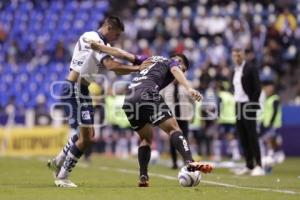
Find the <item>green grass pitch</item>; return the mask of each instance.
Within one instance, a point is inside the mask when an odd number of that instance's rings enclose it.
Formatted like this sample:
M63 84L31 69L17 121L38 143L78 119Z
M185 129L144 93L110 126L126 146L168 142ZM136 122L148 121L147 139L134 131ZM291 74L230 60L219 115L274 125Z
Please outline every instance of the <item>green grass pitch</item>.
M300 163L300 158L290 158L283 164L274 167L272 174L262 177L236 176L232 175L227 169L215 169L213 173L208 175L203 175L201 182L197 187L191 188L184 188L179 185L176 177L178 173L163 166L155 165L150 165L150 171L152 174L149 188L137 188L137 160L121 160L114 158L110 158L99 156L94 156L91 164L87 166L82 163L74 170L70 179L80 186L77 188L56 188L54 184L52 175L46 167L46 158L35 157L27 158L14 158L0 157L0 200L60 200L64 199L77 200L93 200L97 199L110 200L118 199L123 200L176 200L198 199L213 200L225 199L234 200L264 200L268 199L277 200L300 199Z

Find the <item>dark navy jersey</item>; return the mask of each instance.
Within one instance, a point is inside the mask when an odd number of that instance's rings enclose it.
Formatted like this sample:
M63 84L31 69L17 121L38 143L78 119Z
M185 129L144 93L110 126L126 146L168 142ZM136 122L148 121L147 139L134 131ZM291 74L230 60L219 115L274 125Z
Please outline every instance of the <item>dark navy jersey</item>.
M179 62L176 61L165 57L159 56L152 56L147 59L147 61L150 60L154 63L148 67L140 72L139 75L134 78L133 78L132 82L129 87L129 89L138 88L154 88L158 90L160 90L167 86L169 84L174 80L174 77L170 70L173 67L181 67L179 63Z

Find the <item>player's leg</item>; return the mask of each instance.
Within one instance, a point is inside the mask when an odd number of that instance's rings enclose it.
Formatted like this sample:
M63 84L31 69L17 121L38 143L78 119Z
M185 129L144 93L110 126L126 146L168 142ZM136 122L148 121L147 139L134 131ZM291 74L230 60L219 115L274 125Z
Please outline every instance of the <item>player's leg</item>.
M58 187L77 187L76 185L68 180L68 177L71 172L76 165L78 161L87 148L92 144L92 139L94 135L94 131L92 127L80 127L80 135L78 141L70 147L66 158L61 169L58 174L55 183Z
M177 122L179 126L182 131L182 132L186 139L188 138L189 127L188 126L188 121L184 120L177 120ZM178 168L177 163L177 154L176 149L172 143L170 141L170 152L172 160L173 165L172 168L172 169L176 169Z
M170 141L172 144L179 152L183 158L185 163L193 162L193 161L190 149L187 141L178 125L178 124L175 118L174 117L170 117L172 118L167 119L158 125L159 127L160 128L170 136Z
M285 156L282 146L282 136L279 130L277 129L275 129L275 134L273 138L272 139L272 145L275 152L274 157L276 163L281 163L285 160Z
M222 159L222 152L221 150L222 146L222 142L221 140L223 136L225 131L224 129L224 125L220 124L218 126L219 131L214 132L213 136L211 137L213 138L212 143L212 149L213 155L212 159L215 161L221 161Z
M67 117L69 117L69 124L72 130L72 134L67 143L56 157L48 161L47 165L49 169L53 171L54 172L54 176L56 177L64 161L71 146L78 140L78 136L79 134L77 128L78 128L77 111L78 106L77 101L75 95L75 82L69 81L65 81L62 85L60 95L61 97L61 101L63 105L64 111Z
M178 169L177 160L177 154L176 149L172 143L170 141L170 153L172 161L172 167L170 168L174 169Z
M227 148L229 148L229 152L231 153L232 159L233 161L237 161L241 159L241 156L239 148L239 144L237 140L236 133L235 129L233 125L230 125L228 132L226 135L226 139L228 142L228 144Z
M47 167L54 172L55 179L62 166L67 156L69 150L72 145L77 141L79 137L79 133L78 129L72 129L71 132L71 136L68 140L67 144L65 145L61 151L55 158L48 160Z
M88 87L84 85L80 85L80 94L82 94L79 99L80 99L80 106L78 110L80 115L78 116L80 127L79 125L80 134L79 138L76 143L71 146L62 167L57 176L57 180L55 182L57 186L64 187L74 187L75 184L71 185L71 186L67 184L63 186L62 182L69 181L68 178L69 174L76 165L78 161L84 152L89 148L93 141L94 133L93 125L94 123L94 112L92 103L92 99L89 96Z
M248 141L250 148L251 151L253 156L252 159L255 159L257 165L261 167L262 166L261 161L261 154L259 145L258 140L258 136L257 132L256 121L254 120L247 120L247 123L245 119L244 124L246 129L246 133L248 137ZM248 113L251 118L255 119L256 117L256 113Z
M148 180L149 182L148 167L151 155L152 132L152 126L148 124L145 124L142 128L137 131L140 137L140 144L138 150L138 160L140 168L140 177L139 184L138 182L139 187L145 187L149 186Z
M193 160L189 145L181 130L178 125L177 121L174 117L170 117L161 121L161 122L158 126L165 132L170 136L170 140L174 146L181 155L184 161L188 166L188 170L193 171L198 170L207 173L211 172L212 168L211 166L207 165L203 165Z

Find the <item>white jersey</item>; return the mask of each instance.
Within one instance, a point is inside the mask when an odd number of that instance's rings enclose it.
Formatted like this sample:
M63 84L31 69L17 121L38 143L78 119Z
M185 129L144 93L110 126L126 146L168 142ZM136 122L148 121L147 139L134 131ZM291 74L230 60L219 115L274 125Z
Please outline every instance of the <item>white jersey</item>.
M105 44L105 43L100 37L98 33L94 31L90 31L92 32L86 32L80 36L79 40L78 40L74 49L72 60L70 65L70 69L75 71L79 73L81 77L90 82L94 81L93 75L98 73L99 69L99 67L104 67L102 63L103 58L104 58L110 55L100 52L95 51L90 48L90 44L85 42L83 39L84 38L92 39L99 42L103 44ZM105 45L109 46L111 45L107 44Z

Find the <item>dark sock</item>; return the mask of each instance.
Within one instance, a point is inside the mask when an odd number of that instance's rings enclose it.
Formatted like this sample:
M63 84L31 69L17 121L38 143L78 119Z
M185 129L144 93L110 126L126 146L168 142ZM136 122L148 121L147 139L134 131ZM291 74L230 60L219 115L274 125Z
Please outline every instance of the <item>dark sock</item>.
M173 166L173 168L177 168L177 153L175 148L173 144L171 142L170 147L170 152L172 160Z
M143 175L147 175L148 177L148 166L150 159L151 155L151 151L150 146L146 145L148 146L140 146L138 150L138 158L140 169L140 176Z
M176 149L181 155L182 156L185 163L193 162L193 161L190 149L188 143L186 139L183 135L182 132L178 131L172 134L170 138L171 143L173 144Z

